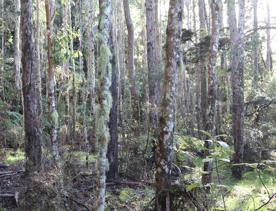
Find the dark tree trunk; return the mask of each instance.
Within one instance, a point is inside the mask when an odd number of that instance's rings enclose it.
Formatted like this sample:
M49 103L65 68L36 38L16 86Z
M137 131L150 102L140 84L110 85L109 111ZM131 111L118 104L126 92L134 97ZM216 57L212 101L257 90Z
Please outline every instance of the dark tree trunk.
M228 1L228 19L230 32L231 46L231 76L232 96L233 100L232 105L232 128L234 143L234 149L233 164L239 164L243 162L244 142L244 87L244 77L243 79L244 71L244 45L243 41L244 31L244 0L239 0L239 23L237 27L237 24L235 6L234 1ZM233 176L238 179L241 179L243 170L243 166L233 166L232 171Z
M41 123L39 117L39 109L38 94L36 90L36 72L34 63L36 54L35 53L35 46L33 41L32 10L32 0L21 0L21 22L22 44L22 52L24 52L21 59L22 63L22 83L23 91L24 113L25 142L26 164L26 173L30 174L36 171L41 171L41 143L42 139L41 130Z
M107 174L107 178L110 179L116 179L118 176L118 75L117 58L115 54L115 44L114 39L112 39L111 51L113 56L111 61L112 65L112 78L111 85L110 89L112 97L112 105L110 113L109 129L110 135L110 142L109 140L107 155L109 163L109 170ZM112 30L111 33L111 38L113 38L113 35Z

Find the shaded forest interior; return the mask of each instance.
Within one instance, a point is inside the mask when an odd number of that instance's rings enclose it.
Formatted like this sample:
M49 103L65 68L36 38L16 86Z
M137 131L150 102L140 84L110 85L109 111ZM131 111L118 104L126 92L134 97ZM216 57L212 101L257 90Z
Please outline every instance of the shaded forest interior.
M267 211L276 209L276 73L275 69L276 33L276 1L270 0L83 0L0 0L0 200L0 211L19 210L74 210L78 211L131 210L181 211L190 210L260 210Z

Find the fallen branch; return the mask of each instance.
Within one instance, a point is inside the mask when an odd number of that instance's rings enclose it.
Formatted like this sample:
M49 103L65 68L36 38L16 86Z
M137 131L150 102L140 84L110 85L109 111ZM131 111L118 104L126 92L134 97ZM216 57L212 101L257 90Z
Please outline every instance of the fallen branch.
M132 185L141 186L145 186L150 185L150 186L154 184L154 183L147 181L129 181L113 180L109 180L111 181L107 181L106 185Z
M12 171L0 172L0 178L9 176L13 176L19 173L23 172L23 170L19 170L21 171Z
M274 193L273 195L272 193L272 197L271 195L268 200L263 204L256 209L254 210L257 211L259 210L271 202L271 200L272 200L276 197L276 193Z

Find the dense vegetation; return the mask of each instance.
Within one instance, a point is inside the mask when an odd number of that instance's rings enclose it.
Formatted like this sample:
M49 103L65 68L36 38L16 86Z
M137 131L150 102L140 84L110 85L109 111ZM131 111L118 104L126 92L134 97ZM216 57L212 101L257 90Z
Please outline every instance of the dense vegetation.
M275 16L272 10L276 3L271 0L209 0L97 0L0 0L0 210L155 210L159 211L196 210L276 210L276 108L275 37Z

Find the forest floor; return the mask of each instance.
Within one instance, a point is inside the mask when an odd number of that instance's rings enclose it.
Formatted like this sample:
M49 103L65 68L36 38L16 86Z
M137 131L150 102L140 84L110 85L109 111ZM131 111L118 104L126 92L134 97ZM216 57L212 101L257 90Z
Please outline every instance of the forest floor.
M237 181L231 177L231 173L228 165L221 165L219 172L214 172L214 188L212 191L212 197L216 197L217 201L215 205L218 209L224 207L222 198L224 199L227 210L257 210L261 205L266 203L276 190L276 175L275 170L268 168L261 170L253 170L247 171L241 181ZM142 210L151 203L154 198L155 192L153 187L149 182L143 181L133 181L121 179L117 181L111 181L107 183L107 192L106 197L108 210L118 210L122 211L129 210L138 211ZM23 180L23 166L24 154L20 151L15 152L5 150L5 155L0 150L0 210L14 210L20 203L21 198L19 195L24 189L25 184ZM83 153L76 152L72 158L74 167L70 166L70 171L67 169L66 175L68 176L67 181L70 180L70 184L68 187L69 197L73 204L74 210L94 210L90 206L95 200L95 191L96 183L94 174L87 170L87 166L83 165L86 159ZM275 210L276 204L276 199L274 195L267 205L260 209L264 211ZM42 183L51 183L53 172L46 171L47 173L39 177ZM185 177L198 177L200 169L197 169L196 172L192 172L191 175L185 175ZM96 156L92 156L88 158L92 166ZM203 162L201 159L197 159L197 165Z

